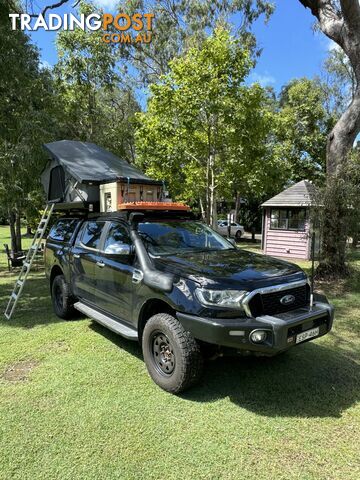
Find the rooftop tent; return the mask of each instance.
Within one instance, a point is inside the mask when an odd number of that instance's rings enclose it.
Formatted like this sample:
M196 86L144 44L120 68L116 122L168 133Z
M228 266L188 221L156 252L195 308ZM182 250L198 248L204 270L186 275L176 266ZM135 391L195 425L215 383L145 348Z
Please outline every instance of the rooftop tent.
M99 201L99 185L114 182L122 182L132 184L162 185L161 181L152 180L126 161L92 143L65 140L44 144L44 149L49 153L51 158L43 171L41 178L48 200L56 200L67 203L80 202L94 203Z

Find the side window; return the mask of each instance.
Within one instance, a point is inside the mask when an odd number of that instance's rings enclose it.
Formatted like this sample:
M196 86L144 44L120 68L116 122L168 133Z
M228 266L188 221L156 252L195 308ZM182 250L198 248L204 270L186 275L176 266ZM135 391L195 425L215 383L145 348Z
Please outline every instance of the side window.
M271 212L271 217L270 228L273 229L287 229L287 210L281 209L272 209Z
M105 242L104 249L107 253L110 253L112 248L115 250L115 247L123 244L127 244L127 245L131 244L131 240L128 233L126 227L121 224L117 223L112 223L108 231Z
M78 219L61 219L52 227L48 236L50 238L57 241L69 242L73 234L78 223Z
M84 226L82 235L81 240L82 245L88 248L97 249L99 248L101 235L105 222L101 222L89 221Z
M289 217L288 228L291 230L305 231L306 216L306 212L305 209L300 209L298 210L289 210L288 215L289 213Z
M294 209L272 209L271 212L270 228L275 229L290 230L305 231L306 217L306 209L301 209L296 208Z

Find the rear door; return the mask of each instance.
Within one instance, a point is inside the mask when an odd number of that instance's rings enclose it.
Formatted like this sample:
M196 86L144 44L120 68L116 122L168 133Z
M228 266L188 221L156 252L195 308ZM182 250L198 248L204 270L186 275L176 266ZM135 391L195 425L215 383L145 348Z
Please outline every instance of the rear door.
M132 244L127 226L121 222L109 222L104 236L102 252L100 252L96 266L96 285L97 293L96 298L97 306L102 310L126 322L131 322L133 302L133 293L136 286L132 281L132 277L134 269L134 254L119 254L118 252L122 250L126 251Z
M46 241L44 252L44 261L46 274L49 278L52 269L55 264L59 264L64 272L67 281L69 280L68 261L68 255L71 250L70 244L81 220L77 218L60 218L52 227Z
M74 294L81 299L85 300L90 303L95 304L96 288L96 265L100 248L105 225L105 221L86 221L80 231L72 251L71 259L72 263L72 281Z

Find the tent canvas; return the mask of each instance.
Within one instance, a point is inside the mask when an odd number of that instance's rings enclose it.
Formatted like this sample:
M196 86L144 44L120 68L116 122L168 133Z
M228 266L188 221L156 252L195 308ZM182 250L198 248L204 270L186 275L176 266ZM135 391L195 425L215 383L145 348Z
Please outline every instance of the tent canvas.
M51 158L43 171L41 178L48 200L58 200L62 202L99 202L99 185L101 184L120 181L133 184L134 183L162 185L161 181L153 180L128 162L92 143L65 140L44 144L44 149L49 153Z

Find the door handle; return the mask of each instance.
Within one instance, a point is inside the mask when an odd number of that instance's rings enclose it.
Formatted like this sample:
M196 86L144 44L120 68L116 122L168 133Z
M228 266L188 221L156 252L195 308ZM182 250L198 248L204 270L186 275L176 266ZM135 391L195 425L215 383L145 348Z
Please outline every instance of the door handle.
M77 259L81 258L80 257L80 255L78 254L73 254L73 257Z
M97 266L101 267L101 268L105 266L105 263L101 261L97 261L96 264Z

